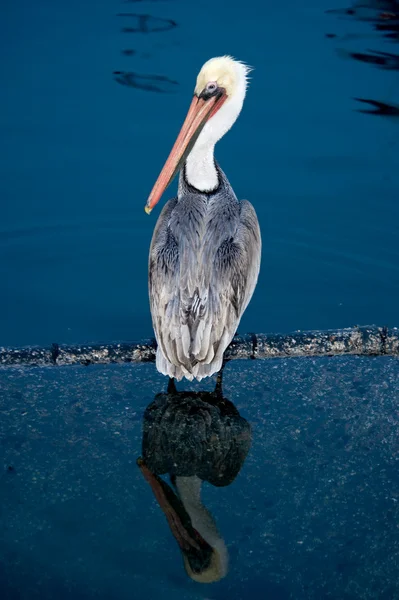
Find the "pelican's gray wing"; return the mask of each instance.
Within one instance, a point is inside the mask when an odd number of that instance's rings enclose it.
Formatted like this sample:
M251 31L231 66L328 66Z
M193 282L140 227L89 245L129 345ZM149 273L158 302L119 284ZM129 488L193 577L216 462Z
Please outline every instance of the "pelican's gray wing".
M231 320L230 329L234 328L234 334L238 325L237 319L241 318L253 294L259 276L261 252L261 238L258 220L254 209L250 202L245 200L240 203L239 223L235 235L223 241L216 252L214 270L213 268L212 288L217 295L219 302L218 309L222 314L226 308L231 306L229 313Z
M165 358L171 353L166 349L170 344L170 340L166 339L167 347L164 342L166 325L168 315L175 314L178 309L178 273L179 253L178 244L169 227L171 215L177 203L177 197L168 201L162 210L155 227L151 243L149 259L149 297L153 326L158 345L157 358L157 369L163 372L158 366L158 357L161 353Z
M248 201L239 202L234 198L216 198L209 204L205 197L189 194L180 199L169 201L160 215L154 234L150 250L149 281L150 302L154 328L158 344L157 367L160 372L180 380L183 376L200 380L220 370L224 352L234 335L242 315L252 296L259 272L261 247L259 226L255 211Z

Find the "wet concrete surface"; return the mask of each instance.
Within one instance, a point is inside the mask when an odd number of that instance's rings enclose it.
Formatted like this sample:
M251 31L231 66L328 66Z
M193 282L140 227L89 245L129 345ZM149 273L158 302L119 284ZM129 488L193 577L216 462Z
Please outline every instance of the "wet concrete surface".
M141 453L143 414L157 394L166 391L166 379L157 374L153 365L107 365L31 368L12 367L0 369L0 491L0 587L2 599L131 599L158 598L241 599L393 599L399 597L398 559L399 555L399 442L398 431L399 361L391 357L296 358L229 362L224 371L224 394L252 428L252 446L234 483L220 489L204 482L202 500L215 520L229 552L229 570L224 580L207 586L190 581L184 570L180 553L163 514L135 462ZM179 390L213 391L214 379L197 385L178 385Z

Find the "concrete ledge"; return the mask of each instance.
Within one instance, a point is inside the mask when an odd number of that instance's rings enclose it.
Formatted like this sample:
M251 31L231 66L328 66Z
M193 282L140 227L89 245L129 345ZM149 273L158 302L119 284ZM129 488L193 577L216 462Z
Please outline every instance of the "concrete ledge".
M254 334L236 335L226 352L226 359L285 358L289 357L355 355L372 356L382 355L399 356L399 329L374 326L364 326L344 329L303 332L299 331L288 334ZM35 347L15 348L0 347L0 366L60 366L82 364L86 365L131 362L155 362L156 340L150 339L138 343L130 342L96 344L66 345L53 344L48 348Z

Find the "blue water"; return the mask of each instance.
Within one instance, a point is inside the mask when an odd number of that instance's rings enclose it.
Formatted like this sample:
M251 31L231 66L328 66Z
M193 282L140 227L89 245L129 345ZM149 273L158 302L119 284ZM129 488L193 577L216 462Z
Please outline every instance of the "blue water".
M14 345L143 338L153 334L147 299L147 253L159 207L148 217L142 208L186 113L198 69L211 56L229 53L255 67L246 102L238 122L217 147L217 157L239 197L248 198L257 209L263 236L262 268L258 287L239 328L243 331L284 331L374 323L398 326L399 259L398 236L399 208L399 118L356 112L367 107L353 98L369 99L399 106L399 77L394 58L377 65L351 57L349 53L385 52L398 55L398 40L374 29L375 10L355 9L353 16L345 14L345 1L323 0L274 2L202 0L200 4L180 1L139 2L127 1L65 2L6 0L0 6L1 83L0 106L0 281L0 344Z

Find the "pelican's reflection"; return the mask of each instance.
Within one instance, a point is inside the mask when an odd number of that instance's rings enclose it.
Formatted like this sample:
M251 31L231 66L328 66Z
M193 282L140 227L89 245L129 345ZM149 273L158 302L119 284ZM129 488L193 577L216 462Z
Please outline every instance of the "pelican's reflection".
M143 421L142 457L137 462L166 517L172 533L179 544L187 574L195 581L205 583L217 581L226 575L228 568L228 553L225 543L216 526L214 518L201 501L201 487L204 480L217 487L230 485L238 474L245 460L251 444L251 428L232 403L223 397L220 380L214 392L178 392L172 379L166 393L159 393L145 411ZM162 480L159 476L166 473L170 475L171 486Z

